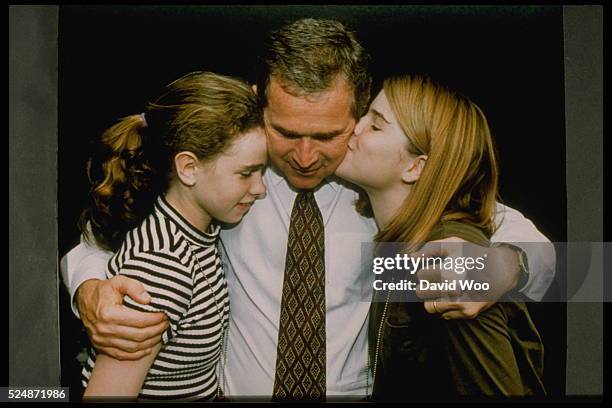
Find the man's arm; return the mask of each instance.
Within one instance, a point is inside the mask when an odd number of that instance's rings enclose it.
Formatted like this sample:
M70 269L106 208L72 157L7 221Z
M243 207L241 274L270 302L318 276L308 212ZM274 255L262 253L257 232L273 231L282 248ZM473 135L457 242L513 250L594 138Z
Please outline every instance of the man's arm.
M526 218L518 211L513 208L497 203L495 223L500 227L491 238L492 242L500 242L510 243L522 249L527 255L529 278L526 284L521 288L516 288L533 300L540 301L550 286L555 276L556 256L554 247L547 237L540 232L530 220Z
M163 313L145 313L130 309L123 305L124 294L141 304L149 304L150 298L141 282L122 276L116 276L106 281L106 270L108 261L113 254L88 243L82 238L81 243L62 258L60 267L63 280L70 293L73 312L81 319L95 348L99 351L119 360L137 360L150 353L152 347L159 343L162 335L168 326L167 319Z
M498 203L496 210L496 223L498 229L490 241L501 243L509 243L522 249L527 254L529 274L527 282L522 288L515 288L520 280L520 257L517 250L504 247L490 248L470 246L475 255L483 256L488 255L486 273L493 289L488 294L489 299L482 301L464 300L446 301L442 299L442 292L438 290L417 291L417 296L425 300L424 307L430 314L437 314L446 319L474 318L494 304L496 300L513 289L520 289L525 295L534 300L541 300L554 278L556 258L554 248L548 239L536 229L533 223L516 210ZM455 237L427 243L419 253L424 252L429 256L454 257L463 255L461 247L455 244L465 240ZM417 272L418 279L436 282L442 282L441 270L423 268Z
M77 291L84 282L93 279L102 280L106 280L106 270L108 262L112 256L111 252L105 251L87 242L82 236L80 243L69 251L61 260L60 265L60 269L63 281L70 295L72 311L79 319L80 317L75 298Z

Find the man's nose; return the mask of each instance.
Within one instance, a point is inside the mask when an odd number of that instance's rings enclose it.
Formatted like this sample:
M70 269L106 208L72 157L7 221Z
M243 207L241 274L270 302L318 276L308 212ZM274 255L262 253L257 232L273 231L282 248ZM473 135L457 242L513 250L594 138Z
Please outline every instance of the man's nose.
M314 165L317 160L317 156L315 147L313 141L308 137L302 137L298 142L295 150L296 154L295 156L295 160L299 166L303 169L307 169Z

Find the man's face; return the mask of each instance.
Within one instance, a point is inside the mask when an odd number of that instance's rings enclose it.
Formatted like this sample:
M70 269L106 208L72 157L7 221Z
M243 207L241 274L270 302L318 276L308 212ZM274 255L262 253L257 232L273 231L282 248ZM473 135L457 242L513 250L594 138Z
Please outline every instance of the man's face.
M344 80L339 78L329 90L313 96L294 96L286 92L275 78L271 76L267 96L267 106L264 111L265 127L267 138L269 159L285 176L292 186L299 189L311 189L316 187L327 177L333 174L346 153L348 140L352 133L356 123L351 111L353 96L351 90Z

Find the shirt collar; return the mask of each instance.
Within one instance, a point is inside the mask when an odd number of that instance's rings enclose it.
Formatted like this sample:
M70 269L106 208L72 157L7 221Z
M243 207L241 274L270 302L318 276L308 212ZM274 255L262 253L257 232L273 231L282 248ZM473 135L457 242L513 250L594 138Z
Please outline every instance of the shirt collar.
M269 165L266 169L267 173L268 171L270 180L274 186L278 186L281 182L285 181L289 184L284 176L279 169L272 165ZM332 175L325 179L317 188L326 184L330 186L334 192L338 190L340 186L335 175Z
M169 204L163 195L160 195L157 199L154 208L167 218L174 222L182 233L192 242L198 245L206 246L210 246L215 244L219 234L220 226L211 222L206 232L201 231L190 223L175 209Z

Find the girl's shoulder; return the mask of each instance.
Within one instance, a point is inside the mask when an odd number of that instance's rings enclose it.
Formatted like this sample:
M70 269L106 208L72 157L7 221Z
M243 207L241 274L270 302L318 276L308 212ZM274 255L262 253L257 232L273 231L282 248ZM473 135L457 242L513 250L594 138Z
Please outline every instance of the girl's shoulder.
M125 260L132 257L164 256L170 259L180 259L185 251L181 243L181 238L177 226L158 212L154 211L141 222L141 224L131 230L127 233L120 249L115 253L115 257L119 257Z
M428 241L432 241L439 240L451 237L457 237L479 245L488 246L490 243L489 239L486 234L481 228L469 223L461 221L442 221L434 226L428 238Z

